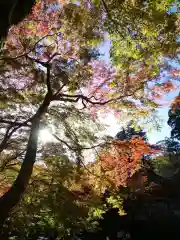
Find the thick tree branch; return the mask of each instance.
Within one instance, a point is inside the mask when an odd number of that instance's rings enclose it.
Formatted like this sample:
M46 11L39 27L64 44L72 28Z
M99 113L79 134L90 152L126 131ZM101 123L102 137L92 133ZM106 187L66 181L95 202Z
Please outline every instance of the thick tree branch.
M62 94L54 95L52 98L52 100L63 101L68 102L77 102L81 99L83 102L83 106L85 106L85 102L94 105L104 105L109 103L119 101L117 100L122 100L124 98L133 96L136 92L142 89L142 86L140 86L132 92L131 93L127 93L123 95L117 96L119 97L109 99L105 101L96 101L90 100L95 96L89 97L80 94L74 95Z
M49 64L48 61L44 62L41 61L28 55L27 54L26 58L41 65L46 68L50 65Z
M112 18L107 5L105 1L103 0L101 0L103 6L109 18L112 20Z
M54 96L58 96L63 88L68 84L62 84L62 85L54 95Z
M48 63L52 62L50 61L54 59L53 58L57 56L61 56L62 55L56 52L48 59L47 63Z
M52 94L52 91L50 79L50 72L51 70L49 64L47 67L47 74L46 79L47 89L50 94Z
M47 73L46 74L46 83L48 92L52 95L52 91L50 79L51 75L50 72L51 74L51 68L49 62L51 61L49 60L45 62L43 62L37 59L31 57L27 55L26 57L32 61L33 61L41 65L46 68Z

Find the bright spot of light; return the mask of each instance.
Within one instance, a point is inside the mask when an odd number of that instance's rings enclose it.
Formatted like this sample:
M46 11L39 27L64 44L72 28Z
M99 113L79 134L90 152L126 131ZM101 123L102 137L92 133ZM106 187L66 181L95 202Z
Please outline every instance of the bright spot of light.
M51 133L48 129L42 129L41 131L40 129L39 137L40 141L44 143L49 142L55 141L54 140L54 138Z

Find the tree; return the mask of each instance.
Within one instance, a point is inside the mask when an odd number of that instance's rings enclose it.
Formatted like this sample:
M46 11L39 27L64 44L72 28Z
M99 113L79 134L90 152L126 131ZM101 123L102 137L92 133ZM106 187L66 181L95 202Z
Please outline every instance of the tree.
M149 106L155 106L159 101L162 91L167 92L173 88L174 84L171 80L171 72L173 69L172 65L170 64L171 60L179 62L178 52L179 54L179 43L176 38L179 34L178 22L179 22L178 10L179 6L179 1L164 0L160 2L155 0L151 1L119 1L113 0L107 2L103 0L93 2L100 8L105 16L104 25L105 30L108 34L107 38L110 40L110 57L113 63L120 70L120 76L123 76L122 71L126 79L124 89L127 89L144 75L143 78L150 79L152 80L146 89L149 93L150 88L152 87L156 89L148 99L141 96L140 102ZM118 85L119 81L115 80L113 83ZM150 101L155 98L158 101ZM177 8L177 12L173 10ZM154 81L156 82L154 86Z
M180 143L177 141L171 138L167 138L164 140L160 141L156 143L156 146L158 146L164 154L173 154L175 155L179 153L180 151Z
M156 147L159 148L158 154L153 157L152 162L153 167L155 172L160 175L164 177L173 177L179 170L180 151L180 143L172 138L167 138L163 140L156 143Z
M139 137L143 139L143 140L147 140L146 132L142 130L140 126L135 126L134 127L133 122L130 122L124 129L123 127L121 131L117 133L116 137L117 139L122 141L127 140L131 140L131 138L136 137L134 138L139 138Z
M59 143L51 150L57 154L59 149L71 156L72 160L76 159L77 152L81 156L81 151L95 147L93 143L97 140L98 146L101 139L98 134L99 126L94 120L99 113L106 112L113 108L114 113L129 114L132 118L134 113L147 115L157 106L152 96L157 90L153 88L149 88L148 84L159 75L152 74L150 65L132 69L135 75L127 76L126 71L120 70L106 64L98 59L94 59L93 51L98 48L98 44L102 41L104 33L102 27L102 11L90 3L85 1L80 4L68 3L57 7L53 0L52 5L45 1L40 1L34 6L32 14L17 26L12 27L1 51L0 62L1 117L0 121L2 141L0 145L0 150L12 154L15 149L21 156L20 160L22 164L17 176L12 185L0 199L0 207L1 211L0 220L1 226L14 206L18 204L27 187L30 180L36 159L40 158L45 152L38 140L39 130L44 127L48 128ZM131 139L132 148L127 141L123 143L114 140L112 145L115 152L123 146L124 151L118 151L121 155L127 152L123 160L128 161L130 153L133 159L138 162L143 150L149 152L149 147L140 139ZM96 134L92 132L92 125L97 129Z
M55 234L60 238L67 238L71 239L75 233L80 231L82 229L93 229L93 218L89 221L89 213L92 208L96 209L101 204L100 197L97 195L92 186L90 186L86 180L82 181L76 182L76 164L74 163L66 156L60 155L62 156L44 157L43 164L35 164L32 176L28 186L18 205L13 210L5 224L3 231L3 235L5 235L7 239L11 237L17 238L30 239L30 238L34 239L48 235L49 234ZM6 176L12 178L12 172L7 169Z
M58 27L51 34L43 36L44 32L41 25L42 30L38 39L34 41L34 37L28 41L29 34L34 34L29 32L22 38L16 34L21 32L26 21L20 24L20 27L16 27L12 29L5 45L2 51L1 58L4 62L1 66L1 90L3 93L1 96L1 109L3 116L1 119L1 128L5 129L5 133L2 137L1 147L1 151L13 145L14 138L17 142L20 135L24 137L24 141L28 139L27 148L22 141L18 147L20 148L22 143L25 150L21 167L18 175L12 186L0 199L1 217L1 224L3 223L11 209L18 203L22 194L25 190L32 174L33 166L35 162L36 158L39 129L43 126L50 123L55 126L60 127L58 122L62 122L61 128L65 129L63 136L64 140L57 136L56 138L64 148L76 152L78 148L83 149L83 139L77 133L77 128L81 129L81 136L88 138L92 141L96 138L83 127L78 124L83 119L90 119L89 114L77 107L78 101L85 101L86 103L99 104L99 101L94 101L78 92L80 88L90 76L89 71L91 69L87 64L83 62L84 58L83 56L78 63L77 59L78 54L83 48L79 44L79 50L72 51L64 46L64 52L59 43L55 40L64 41L56 31ZM67 120L76 116L76 126L74 126L72 121L70 126ZM62 100L54 107L49 107L50 103L59 101L62 97ZM52 44L57 45L52 48L44 43L44 39ZM34 24L34 15L29 17ZM2 80L8 79L8 74L11 80L5 82ZM21 51L27 52L21 56ZM34 11L38 11L38 4ZM43 56L41 56L40 49L42 49ZM50 17L55 13L53 12L48 16ZM16 59L16 54L20 55ZM75 58L71 57L75 53ZM10 75L7 73L10 69ZM55 54L52 49L56 50ZM69 139L68 143L65 138ZM41 7L45 7L43 3ZM36 55L38 51L38 59ZM57 12L61 11L58 8ZM75 144L72 147L71 143ZM45 14L48 14L46 10ZM11 78L13 76L14 80Z
M178 53L178 47L177 36L179 31L177 24L179 20L177 12L171 11L172 7L175 6L179 7L179 1L164 0L160 2L154 1L118 1L114 0L106 2L102 0L103 1L99 1L106 14L105 25L105 30L109 33L112 40L111 56L113 60L119 67L128 66L129 62L133 65L140 62L145 65L154 65L154 71L159 71L164 57L176 58L176 54Z
M155 156L153 163L156 173L157 171L160 175L167 176L172 176L179 171L179 156L180 150L179 135L180 131L179 126L180 122L179 101L179 94L173 101L171 105L171 107L168 113L169 117L167 124L171 127L171 137L158 142L156 145L159 149L160 150L158 156ZM177 70L173 73L179 75Z
M101 152L100 151L99 157L101 164L103 170L110 179L114 182L116 186L126 186L129 178L134 175L135 172L141 168L144 155L149 155L153 153L153 150L148 142L147 142L145 134L141 129L136 131L130 122L127 127L122 129L116 136L116 140L115 138L110 145Z
M172 128L171 133L171 137L175 139L180 140L180 93L174 100L171 106L171 109L169 111L168 116L169 114L168 125Z

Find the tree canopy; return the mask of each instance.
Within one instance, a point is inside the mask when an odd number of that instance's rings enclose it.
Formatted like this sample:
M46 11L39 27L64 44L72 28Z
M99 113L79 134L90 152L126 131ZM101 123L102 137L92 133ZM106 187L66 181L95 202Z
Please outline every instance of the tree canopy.
M3 234L10 228L15 228L15 233L22 222L22 236L28 239L38 225L43 230L47 226L58 231L61 236L71 236L72 232L83 226L89 228L92 218L97 219L105 210L101 197L102 191L109 187L117 190L121 185L126 186L129 178L141 168L142 155L154 153L148 141L145 132L130 125L117 134L115 139L108 138L104 132L105 128L100 119L105 117L110 113L121 121L132 121L137 122L141 119L145 119L155 113L157 108L161 106L164 96L178 87L177 66L169 63L179 60L179 19L178 10L179 6L177 1L164 0L160 3L156 1L74 1L38 0L25 3L20 0L10 6L4 2L0 4L7 8L8 14L3 13L0 37L6 37L0 51L0 129L0 152L1 156L0 165L2 186L0 201L0 227ZM173 134L178 140L178 112L173 110L170 116L169 124L173 127ZM110 48L108 60L103 57L100 49L105 43L109 46L103 46ZM39 135L45 129L52 137L45 143ZM122 205L118 195L109 198L109 204L117 206L118 202ZM94 163L87 163L86 154L90 149L94 153L87 159ZM17 214L17 222L12 216ZM29 215L29 207L33 208Z

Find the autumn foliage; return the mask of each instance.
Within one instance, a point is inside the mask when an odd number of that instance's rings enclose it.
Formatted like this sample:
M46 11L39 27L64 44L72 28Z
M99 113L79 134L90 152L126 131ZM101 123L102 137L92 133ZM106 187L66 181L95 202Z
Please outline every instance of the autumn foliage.
M158 6L136 4L132 6L131 1L95 1L37 0L30 14L22 21L11 27L0 53L0 109L1 113L0 122L0 151L2 163L2 152L9 153L11 162L14 158L21 165L11 179L10 184L5 179L3 183L5 187L0 188L0 235L1 228L11 212L19 203L23 199L28 214L24 214L28 220L24 230L32 224L37 228L36 211L40 213L39 220L40 225L47 220L60 228L64 225L67 233L71 227L66 227L72 220L72 211L71 206L75 209L74 216L79 216L79 205L85 200L90 200L97 196L110 186L125 186L134 173L140 169L143 157L152 153L152 148L147 142L145 138L133 137L138 134L127 134L129 138L109 140L103 133L105 126L99 122L103 117L113 113L117 118L126 122L132 119L139 120L152 115L159 106L159 101L168 93L178 87L174 82L178 76L177 72L170 75L172 67L165 63L164 59L176 53L179 47L176 41L179 35L176 18L172 19L170 29L166 29L172 15L166 13L169 4ZM39 137L40 130L47 130L56 141L44 144ZM100 157L88 166L83 155L87 150L93 151ZM108 59L101 55L102 48L106 46L105 37L109 38L107 44L109 48ZM38 170L34 165L39 158L47 166ZM34 186L32 182L38 181L38 190L32 189L29 194L30 200L26 198L26 192ZM30 201L35 210L29 219L29 212ZM33 168L39 178L34 181ZM80 179L83 183L77 183L76 179ZM38 202L40 211L35 207ZM75 217L74 223L79 222ZM57 165L54 167L54 158ZM12 175L11 171L6 173Z
M176 97L175 98L172 103L171 106L172 106L172 110L177 111L175 110L180 109L180 94Z
M114 182L117 187L121 185L125 186L127 184L127 180L138 170L141 168L142 160L142 159L144 155L152 154L153 151L150 145L145 142L142 138L138 138L132 137L129 141L125 140L123 141L117 140L113 140L113 141L107 151L102 151L99 158L101 162L103 171L104 171L106 175L110 180Z

